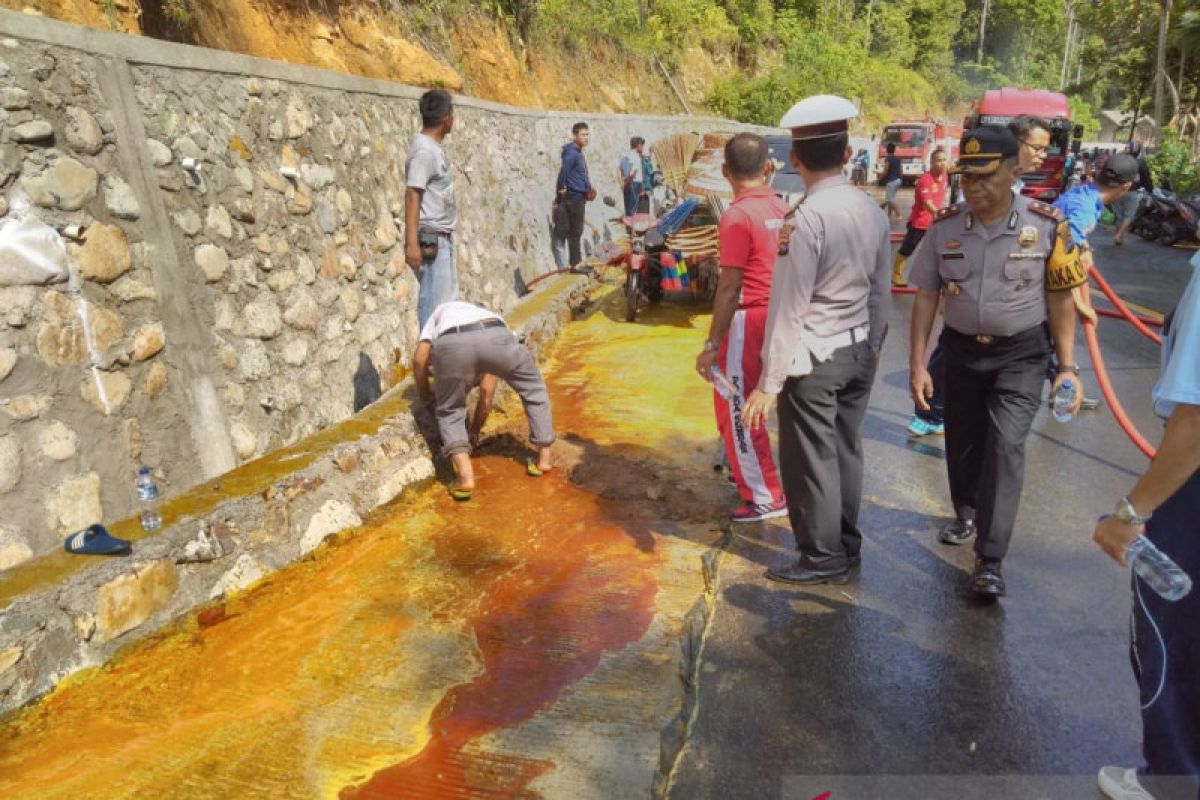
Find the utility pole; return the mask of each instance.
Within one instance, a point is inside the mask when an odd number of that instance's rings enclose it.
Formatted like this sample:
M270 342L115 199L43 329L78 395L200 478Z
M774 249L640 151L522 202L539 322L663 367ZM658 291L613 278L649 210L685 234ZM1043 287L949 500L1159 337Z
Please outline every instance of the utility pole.
M1077 27L1077 22L1075 18L1075 4L1069 0L1066 2L1066 17L1067 21L1065 42L1062 66L1060 76L1060 82L1059 91L1064 90L1066 86L1069 70L1070 59Z
M1161 133L1163 123L1164 101L1164 86L1167 36L1172 0L1160 0L1160 20L1155 74L1154 81L1154 111L1155 135L1157 142L1162 143Z
M983 61L983 50L986 27L987 17L990 5L990 0L983 0L981 12L981 17L979 39L977 55L977 63L982 65Z

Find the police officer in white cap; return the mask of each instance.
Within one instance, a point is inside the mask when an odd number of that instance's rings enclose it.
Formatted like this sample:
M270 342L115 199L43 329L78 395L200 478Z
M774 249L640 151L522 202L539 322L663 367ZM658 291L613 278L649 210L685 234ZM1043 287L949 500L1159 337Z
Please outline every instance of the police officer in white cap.
M742 419L753 428L764 423L771 406L778 403L780 467L799 558L795 565L769 570L768 578L793 584L844 583L852 566L857 566L862 538L857 526L862 489L863 462L861 429L887 325L891 255L888 218L869 196L849 183L842 170L849 159L848 121L858 116L856 107L844 98L822 94L800 101L784 117L780 126L791 129L794 144L789 158L808 188L781 234L781 255L776 264L766 326L762 378L746 404Z

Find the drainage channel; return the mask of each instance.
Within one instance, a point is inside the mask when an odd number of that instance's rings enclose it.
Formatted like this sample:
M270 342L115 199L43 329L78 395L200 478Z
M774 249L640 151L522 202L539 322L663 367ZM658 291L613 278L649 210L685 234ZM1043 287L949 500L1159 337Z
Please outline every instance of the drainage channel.
M40 702L0 721L0 795L13 798L79 797L104 786L104 796L241 797L631 797L666 788L694 717L704 635L713 610L725 535L713 525L729 495L709 464L714 441L710 393L691 374L690 363L706 324L697 307L674 305L650 310L635 326L622 322L618 295L601 295L582 318L567 326L546 365L558 431L557 470L533 480L522 469L524 421L518 404L508 402L493 421L478 460L478 489L470 503L455 504L437 484L411 491L294 565L128 649L107 666L71 677Z

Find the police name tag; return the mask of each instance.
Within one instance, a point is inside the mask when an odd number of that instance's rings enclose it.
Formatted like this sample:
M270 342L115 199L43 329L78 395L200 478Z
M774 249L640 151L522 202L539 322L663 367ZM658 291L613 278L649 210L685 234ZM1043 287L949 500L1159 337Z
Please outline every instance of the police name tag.
M965 258L965 254L961 252L943 252L940 257L944 260L963 259Z
M1010 260L1045 260L1047 256L1045 252L1030 252L1025 251L1021 252L1011 253L1006 257Z

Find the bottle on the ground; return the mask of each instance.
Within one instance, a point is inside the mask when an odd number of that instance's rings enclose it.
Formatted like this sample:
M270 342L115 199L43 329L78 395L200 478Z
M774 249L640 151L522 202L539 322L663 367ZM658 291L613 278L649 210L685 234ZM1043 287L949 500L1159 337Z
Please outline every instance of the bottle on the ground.
M1143 535L1139 535L1131 543L1126 553L1126 560L1134 571L1148 586L1165 599L1172 602L1180 600L1192 590L1192 582L1187 573Z
M141 527L146 531L153 531L161 528L162 520L158 508L159 493L158 488L148 467L139 468L136 485Z
M1054 392L1051 405L1053 418L1060 423L1068 422L1074 417L1070 410L1075 400L1077 388L1072 380L1064 380L1060 386Z

